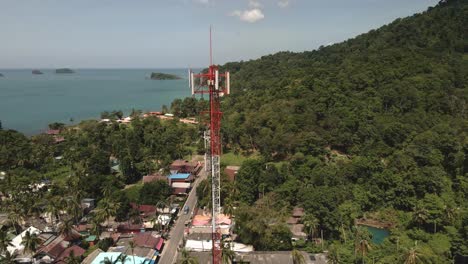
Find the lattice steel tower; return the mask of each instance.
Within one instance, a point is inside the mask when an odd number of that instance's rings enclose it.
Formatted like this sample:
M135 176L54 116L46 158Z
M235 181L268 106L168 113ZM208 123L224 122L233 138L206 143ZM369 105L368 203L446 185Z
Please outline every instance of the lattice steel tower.
M230 93L230 77L229 72L220 73L217 66L212 63L212 51L211 28L210 29L210 65L207 73L203 73L195 74L189 71L189 83L193 94L209 94L209 101L210 105L209 114L210 119L209 124L209 129L204 134L205 146L207 150L205 154L205 168L207 172L211 172L212 180L212 241L213 245L212 250L213 264L221 264L221 235L217 222L218 216L221 212L220 197L220 170L221 140L220 132L222 113L220 110L220 97Z

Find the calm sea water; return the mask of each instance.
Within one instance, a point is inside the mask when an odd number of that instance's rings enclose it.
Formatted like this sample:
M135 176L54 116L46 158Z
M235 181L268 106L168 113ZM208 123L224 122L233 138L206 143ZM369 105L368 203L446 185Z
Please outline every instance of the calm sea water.
M133 109L159 111L164 104L168 106L176 98L183 98L191 95L187 80L187 69L77 69L74 74L55 74L55 70L40 70L45 74L41 75L33 75L30 70L0 70L4 77L0 77L0 119L4 128L14 129L29 135L35 134L46 130L49 123L58 122L69 124L71 117L76 123L83 119L98 118L103 111L121 110L128 114ZM180 80L149 80L149 76L153 71L174 74L185 78Z

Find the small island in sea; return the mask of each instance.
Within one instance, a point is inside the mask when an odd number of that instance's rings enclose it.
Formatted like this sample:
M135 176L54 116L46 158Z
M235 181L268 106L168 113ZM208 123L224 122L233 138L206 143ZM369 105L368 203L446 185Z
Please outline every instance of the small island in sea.
M156 72L152 72L150 78L153 80L177 80L182 78L178 76L177 75L161 73Z
M44 73L39 70L32 70L32 74L36 75L40 75Z
M58 74L69 74L74 73L74 71L68 68L59 68L61 69L56 69L55 73L56 72Z
M1 73L0 72L0 77L4 77L5 76Z

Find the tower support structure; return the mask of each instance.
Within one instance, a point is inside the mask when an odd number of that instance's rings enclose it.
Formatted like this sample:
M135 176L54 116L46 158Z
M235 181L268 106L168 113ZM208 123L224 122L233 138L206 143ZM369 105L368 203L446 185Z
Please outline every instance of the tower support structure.
M221 183L220 176L221 172L220 163L222 149L221 140L221 123L222 113L220 107L220 98L230 93L230 77L229 72L220 73L217 65L213 65L212 61L211 34L210 28L210 65L207 72L196 74L190 71L189 82L192 94L209 94L209 122L208 129L204 134L205 146L207 150L205 154L205 169L207 173L211 173L212 201L212 244L213 242L212 252L213 264L220 264L222 247L221 242L221 234L217 222L218 216L221 212L221 200L220 193Z

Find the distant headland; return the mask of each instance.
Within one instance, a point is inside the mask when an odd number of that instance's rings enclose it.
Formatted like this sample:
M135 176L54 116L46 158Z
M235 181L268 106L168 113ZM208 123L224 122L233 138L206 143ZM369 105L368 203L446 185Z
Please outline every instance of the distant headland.
M68 68L59 68L61 69L56 69L55 73L56 72L58 74L69 74L74 73L74 71Z
M161 73L156 72L152 72L150 78L153 80L177 80L182 78L178 76L177 75Z
M32 74L36 75L40 75L44 73L39 70L32 70Z

